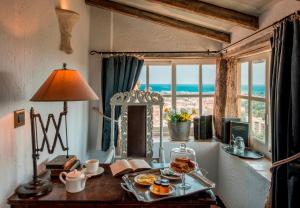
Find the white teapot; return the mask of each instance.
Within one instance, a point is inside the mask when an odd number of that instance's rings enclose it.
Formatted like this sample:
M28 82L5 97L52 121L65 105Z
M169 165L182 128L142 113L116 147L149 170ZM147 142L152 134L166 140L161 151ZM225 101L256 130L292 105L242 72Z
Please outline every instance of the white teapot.
M60 179L62 183L64 183L66 187L66 191L72 193L80 192L80 191L84 190L86 181L87 180L87 176L82 172L75 169L74 171L68 173L64 172L61 172L59 176ZM67 177L66 178L66 180L63 179L63 176Z

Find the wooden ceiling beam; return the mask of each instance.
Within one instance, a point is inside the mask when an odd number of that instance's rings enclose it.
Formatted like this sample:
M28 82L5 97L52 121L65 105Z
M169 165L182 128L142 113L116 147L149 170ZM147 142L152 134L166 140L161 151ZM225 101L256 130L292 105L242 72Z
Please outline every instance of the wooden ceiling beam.
M259 29L259 18L256 16L246 14L241 12L226 8L218 6L208 3L197 0L147 0L149 1L162 4L169 6L171 6L175 8L180 9L197 14L215 18L227 21L248 29L255 30Z
M159 14L136 8L115 2L108 0L85 0L86 4L88 5L119 12L123 14L135 17L140 18L160 24L170 26L179 29L187 31L198 34L205 37L221 42L230 43L231 39L230 33L225 32L216 30L209 28L197 25L180 20Z

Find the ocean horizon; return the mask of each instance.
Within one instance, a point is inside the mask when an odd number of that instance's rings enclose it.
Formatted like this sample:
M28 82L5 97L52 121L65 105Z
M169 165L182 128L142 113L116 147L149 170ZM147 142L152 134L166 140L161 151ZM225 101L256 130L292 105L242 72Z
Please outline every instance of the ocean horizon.
M176 91L182 94L194 94L199 92L198 85L194 84L177 84L176 87ZM150 87L150 91L160 93L167 93L171 91L171 84L150 84L149 87ZM253 85L252 90L252 95L259 96L265 96L265 86L263 85ZM203 84L202 87L202 93L207 94L213 94L215 91L215 85L211 84ZM248 86L244 84L241 88L242 95L243 94L247 94ZM139 90L145 90L146 86L146 84L141 84L139 88L141 89Z

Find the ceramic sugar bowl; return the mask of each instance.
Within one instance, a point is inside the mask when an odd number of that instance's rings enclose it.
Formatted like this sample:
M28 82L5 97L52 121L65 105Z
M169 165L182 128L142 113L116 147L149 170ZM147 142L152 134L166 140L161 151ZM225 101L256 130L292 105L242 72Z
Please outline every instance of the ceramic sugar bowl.
M64 183L66 187L66 191L70 193L74 193L79 192L83 190L84 190L86 181L87 179L86 175L82 172L75 169L74 171L68 173L64 172L61 172L59 176L60 179L62 183ZM65 180L63 177L64 175L66 178Z

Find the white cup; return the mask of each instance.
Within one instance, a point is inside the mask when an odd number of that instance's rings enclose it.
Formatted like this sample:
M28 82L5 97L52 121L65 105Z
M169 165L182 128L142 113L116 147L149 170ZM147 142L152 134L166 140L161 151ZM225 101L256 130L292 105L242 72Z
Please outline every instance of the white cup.
M88 173L93 174L95 174L97 172L99 165L99 160L95 159L89 159L91 160L87 160L85 163L86 168Z

